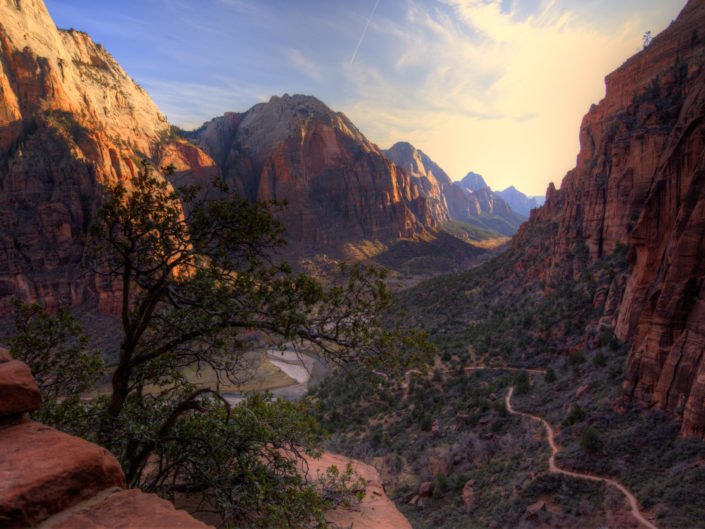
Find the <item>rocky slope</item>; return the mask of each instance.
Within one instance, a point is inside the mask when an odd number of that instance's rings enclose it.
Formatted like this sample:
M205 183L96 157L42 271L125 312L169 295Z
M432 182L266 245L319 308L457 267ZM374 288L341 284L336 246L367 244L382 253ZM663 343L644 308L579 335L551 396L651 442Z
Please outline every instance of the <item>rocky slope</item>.
M429 210L440 225L452 220L463 222L507 236L513 235L525 218L513 211L506 202L486 185L483 178L475 173L469 173L461 182L453 183L445 172L425 154L408 143L400 142L382 152L395 164L407 170L423 195L429 199Z
M329 252L338 257L355 258L367 255L366 242L383 243L420 234L435 224L427 203L411 180L408 173L391 163L374 144L370 143L343 114L334 112L314 97L285 95L255 106L243 114L230 113L210 121L188 136L217 161L227 182L241 194L252 200L274 200L287 202L287 207L279 215L287 230L287 235L297 253Z
M678 18L643 50L606 78L606 97L597 105L593 105L583 121L580 133L581 148L576 167L566 175L559 191L550 185L545 206L532 212L530 222L523 226L513 243L515 248L525 248L525 264L538 260L531 270L550 285L565 278L577 278L589 263L622 245L629 244L630 274L616 280L625 284L622 298L614 300L615 310L608 322L613 324L619 338L633 342L625 387L627 395L681 416L683 433L705 435L705 358L703 354L705 339L705 294L703 290L705 242L705 35L705 0L690 0Z
M108 52L82 32L56 28L41 0L0 0L0 315L8 310L7 301L12 294L28 299L41 299L52 306L63 300L77 303L100 291L104 307L110 308L112 294L109 286L95 284L95 280L81 271L84 236L103 183L130 179L138 169L138 161L144 157L162 165L174 163L181 179L194 175L201 177L218 173L213 161L188 143L170 137L170 126L146 93L122 69Z

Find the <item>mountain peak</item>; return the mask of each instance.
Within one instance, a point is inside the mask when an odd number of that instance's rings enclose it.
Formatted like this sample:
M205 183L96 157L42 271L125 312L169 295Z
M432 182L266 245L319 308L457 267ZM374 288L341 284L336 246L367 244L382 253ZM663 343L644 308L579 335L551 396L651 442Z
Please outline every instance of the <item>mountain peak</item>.
M283 109L290 111L294 111L321 114L333 113L333 111L323 102L314 96L301 94L290 95L286 93L281 96L273 95L268 102L255 105L255 108L261 105L267 106L268 105L274 108Z
M530 211L540 206L540 204L536 197L529 197L517 189L512 185L503 190L496 193L503 198L510 206L515 211L527 217L530 215Z
M271 151L275 146L281 144L297 132L305 136L310 127L322 127L336 130L360 143L365 145L367 151L374 150L373 146L360 132L344 114L331 110L325 103L313 96L284 94L283 96L273 96L267 103L259 103L243 114L243 118L238 128L238 134L243 145L256 160L260 162L260 154Z
M484 188L489 187L480 174L475 173L471 171L458 183L463 188L470 191L476 191Z

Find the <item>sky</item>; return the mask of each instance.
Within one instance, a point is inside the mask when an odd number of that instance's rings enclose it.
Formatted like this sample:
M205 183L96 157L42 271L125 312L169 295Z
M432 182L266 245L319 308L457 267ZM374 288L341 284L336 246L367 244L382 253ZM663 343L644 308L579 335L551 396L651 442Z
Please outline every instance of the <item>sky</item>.
M642 38L646 30L656 34L666 28L686 4L683 0L97 0L44 0L57 27L83 30L108 50L135 81L145 88L170 122L189 130L227 111L244 112L252 106L282 93L314 95L334 110L345 113L366 137L383 149L403 140L422 150L448 173L452 180L459 180L469 171L480 173L495 191L512 185L528 195L543 195L550 181L559 186L564 174L575 166L580 122L590 106L604 97L604 77L643 47Z

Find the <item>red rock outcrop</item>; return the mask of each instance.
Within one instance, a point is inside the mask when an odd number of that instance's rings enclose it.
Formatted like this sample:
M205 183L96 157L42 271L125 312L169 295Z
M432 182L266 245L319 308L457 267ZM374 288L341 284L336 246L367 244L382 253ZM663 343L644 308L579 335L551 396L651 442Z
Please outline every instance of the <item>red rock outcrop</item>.
M387 497L378 472L375 468L359 461L324 451L320 458L307 458L305 471L309 479L315 482L325 477L327 468L334 466L343 473L349 463L354 474L364 479L366 483L365 496L361 503L353 508L339 507L326 513L326 520L338 527L353 527L357 529L411 529L410 523L398 510L393 502Z
M91 496L107 487L124 485L124 476L118 462L107 450L83 440L62 433L38 423L31 421L3 428L0 435L0 452L3 456L0 485L0 514L15 522L15 526L30 525L44 519L50 515Z
M154 494L146 494L136 490L110 489L103 494L98 502L89 502L76 508L55 520L49 520L36 529L171 529L175 528L194 529L207 529L211 527L194 519L185 511L175 509L171 503L158 497Z
M575 168L566 175L559 191L550 186L545 207L532 212L531 218L514 239L513 246L538 257L537 275L550 282L578 276L591 261L615 250L619 245L628 244L630 273L621 300L610 300L618 307L612 320L618 337L633 342L625 388L628 395L682 416L683 433L705 435L705 296L703 288L705 244L705 29L705 0L690 0L677 19L644 49L606 78L606 97L597 105L593 105L583 121L580 133L581 150Z
M8 311L8 298L13 295L29 300L41 300L54 307L61 301L80 302L100 291L108 308L111 293L81 269L84 236L104 183L130 179L138 169L136 161L145 157L157 164L175 163L182 177L218 174L214 162L194 147L171 136L169 124L143 89L127 75L108 52L82 32L56 28L41 0L0 0L0 314Z
M36 384L28 366L21 362L14 360L3 361L0 359L0 393L0 417L9 417L15 415L22 414L36 409L41 405L42 399Z
M389 161L374 144L370 143L343 114L334 112L314 97L285 95L255 106L244 114L228 113L203 125L191 135L219 164L228 183L241 194L252 200L274 200L287 202L287 207L278 214L285 226L294 251L310 253L318 251L349 258L364 255L366 241L387 242L424 233L426 228L435 224L425 199L411 181L409 174Z
M206 525L196 521L183 511L176 511L171 504L151 494L144 494L137 490L123 490L125 478L118 462L106 449L28 419L27 412L36 410L41 402L38 389L26 365L10 358L7 351L0 348L0 527L9 529L33 526L39 522L44 529L55 527L125 529L141 527L158 528L177 527L207 529Z

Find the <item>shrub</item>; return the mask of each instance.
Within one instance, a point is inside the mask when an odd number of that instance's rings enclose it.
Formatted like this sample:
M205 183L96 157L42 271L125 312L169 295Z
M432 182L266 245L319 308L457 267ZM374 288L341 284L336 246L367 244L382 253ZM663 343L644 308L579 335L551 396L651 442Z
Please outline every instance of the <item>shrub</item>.
M592 360L593 365L596 367L605 367L606 365L606 358L603 352L600 349L594 356Z
M601 438L598 432L593 428L587 425L583 430L581 435L580 442L581 447L588 453L594 453L601 449L603 443Z
M544 376L544 378L545 382L550 383L551 383L555 382L557 378L554 370L550 367L548 367Z
M579 405L575 404L568 415L562 423L562 427L570 426L577 423L582 422L586 416L585 412Z
M439 497L443 495L448 492L451 488L451 483L449 479L443 471L438 471L435 477L434 484L434 493Z
M524 371L521 371L516 374L515 379L515 390L517 394L524 394L529 392L531 388L528 373Z

